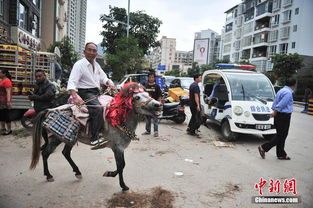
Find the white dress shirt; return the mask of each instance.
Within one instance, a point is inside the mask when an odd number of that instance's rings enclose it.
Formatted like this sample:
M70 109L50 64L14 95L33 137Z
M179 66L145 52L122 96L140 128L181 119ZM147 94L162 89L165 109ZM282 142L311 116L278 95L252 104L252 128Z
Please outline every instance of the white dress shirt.
M94 71L92 65L86 58L83 58L75 63L73 67L68 81L67 90L76 90L79 88L85 89L92 88L99 88L100 90L100 84L106 84L108 80L107 76L101 68L99 64L94 60Z

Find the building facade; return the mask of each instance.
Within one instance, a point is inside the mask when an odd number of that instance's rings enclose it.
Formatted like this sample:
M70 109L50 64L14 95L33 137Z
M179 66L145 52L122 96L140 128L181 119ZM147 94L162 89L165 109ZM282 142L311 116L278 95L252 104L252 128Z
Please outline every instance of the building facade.
M52 44L57 41L61 41L66 35L67 29L67 14L68 0L46 0L42 5L42 15L43 13L41 20L41 32L42 44L43 50L45 50Z
M86 18L87 4L87 0L68 0L67 15L67 35L70 39L75 49L79 54L82 58L82 56L85 44L86 26Z
M313 57L313 42L310 34L313 34L313 27L310 25L313 18L313 1L301 0L243 0L241 3L226 11L226 20L222 40L222 58L228 59L232 62L238 62L241 60L248 60L257 67L257 70L263 72L272 70L271 56L277 53L282 54L297 53L306 57Z
M192 68L193 58L193 51L177 51L175 52L175 56L174 63L172 65L172 69L176 69L180 70L181 73L187 73L188 69L191 68Z
M0 43L7 44L15 44L24 48L28 49L37 50L41 49L40 29L41 7L41 0L0 0Z
M193 57L194 57L193 61L198 63L200 65L205 64L209 64L214 63L214 61L220 57L221 36L221 35L210 29L206 29L208 30L204 30L195 33L194 42L194 53ZM202 50L198 52L197 54L197 50Z

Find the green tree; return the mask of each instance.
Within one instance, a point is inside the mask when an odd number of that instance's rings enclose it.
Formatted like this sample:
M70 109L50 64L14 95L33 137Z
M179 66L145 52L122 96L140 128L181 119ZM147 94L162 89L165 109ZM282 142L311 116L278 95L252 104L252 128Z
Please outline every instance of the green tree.
M166 75L178 77L180 76L180 72L179 69L172 69L174 70L166 71L165 74Z
M148 53L149 48L154 47L160 44L156 40L157 36L159 32L159 28L162 23L159 19L151 16L147 14L142 11L135 12L130 12L130 25L129 34L136 38L138 41L139 48L141 48L144 54ZM100 33L103 37L103 40L101 44L104 47L106 47L106 51L112 54L115 54L116 46L114 43L114 41L122 37L126 36L126 26L122 24L111 22L113 21L105 21L105 17L117 20L123 22L127 22L127 14L125 8L111 7L110 5L110 13L107 15L102 15L99 19L103 22L107 22L102 26L104 30Z
M213 65L204 64L200 66L200 72L202 73L208 70L215 69L211 66Z
M201 70L197 62L193 62L192 67L193 68L189 68L187 72L187 75L191 77L192 77L196 74L198 74L202 71Z
M68 37L64 37L61 41L53 42L55 43L51 44L47 50L48 51L53 53L56 46L60 49L61 55L61 63L62 69L61 86L63 87L67 85L67 82L72 68L74 64L78 59L78 54L75 50L73 45L71 43L69 38Z
M263 73L268 77L272 84L275 84L276 80L277 80L276 77L275 73L273 71L270 71Z
M134 73L140 69L141 69L141 65L143 62L143 52L141 48L139 47L137 39L131 36L128 37L130 38L123 37L114 41L115 49L115 53L107 53L106 59L108 68L110 68L113 73L112 75L112 79L114 80L118 80L123 77L126 73Z
M296 73L298 69L302 68L304 66L303 59L300 55L296 53L294 54L275 54L272 58L272 62L274 66L273 65L273 70L277 78L280 85L284 85L285 82L287 78L291 77Z

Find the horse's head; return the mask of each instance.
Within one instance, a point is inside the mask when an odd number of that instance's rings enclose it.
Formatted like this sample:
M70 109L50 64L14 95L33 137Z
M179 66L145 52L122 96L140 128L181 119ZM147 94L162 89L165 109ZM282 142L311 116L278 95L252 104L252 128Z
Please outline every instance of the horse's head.
M163 107L161 103L157 101L150 97L148 93L144 90L144 88L137 83L129 83L129 85L125 88L123 90L132 95L132 101L133 107L136 113L144 115L153 115L157 116L160 115Z

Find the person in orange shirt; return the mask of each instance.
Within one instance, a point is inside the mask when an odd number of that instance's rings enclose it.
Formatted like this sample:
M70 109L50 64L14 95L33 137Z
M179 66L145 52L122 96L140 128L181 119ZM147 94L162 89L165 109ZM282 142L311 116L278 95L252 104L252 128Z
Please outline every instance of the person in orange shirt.
M11 126L11 121L9 117L10 110L12 106L12 87L11 76L8 70L6 69L1 69L0 72L0 122L2 133L2 135L8 135L12 133Z

